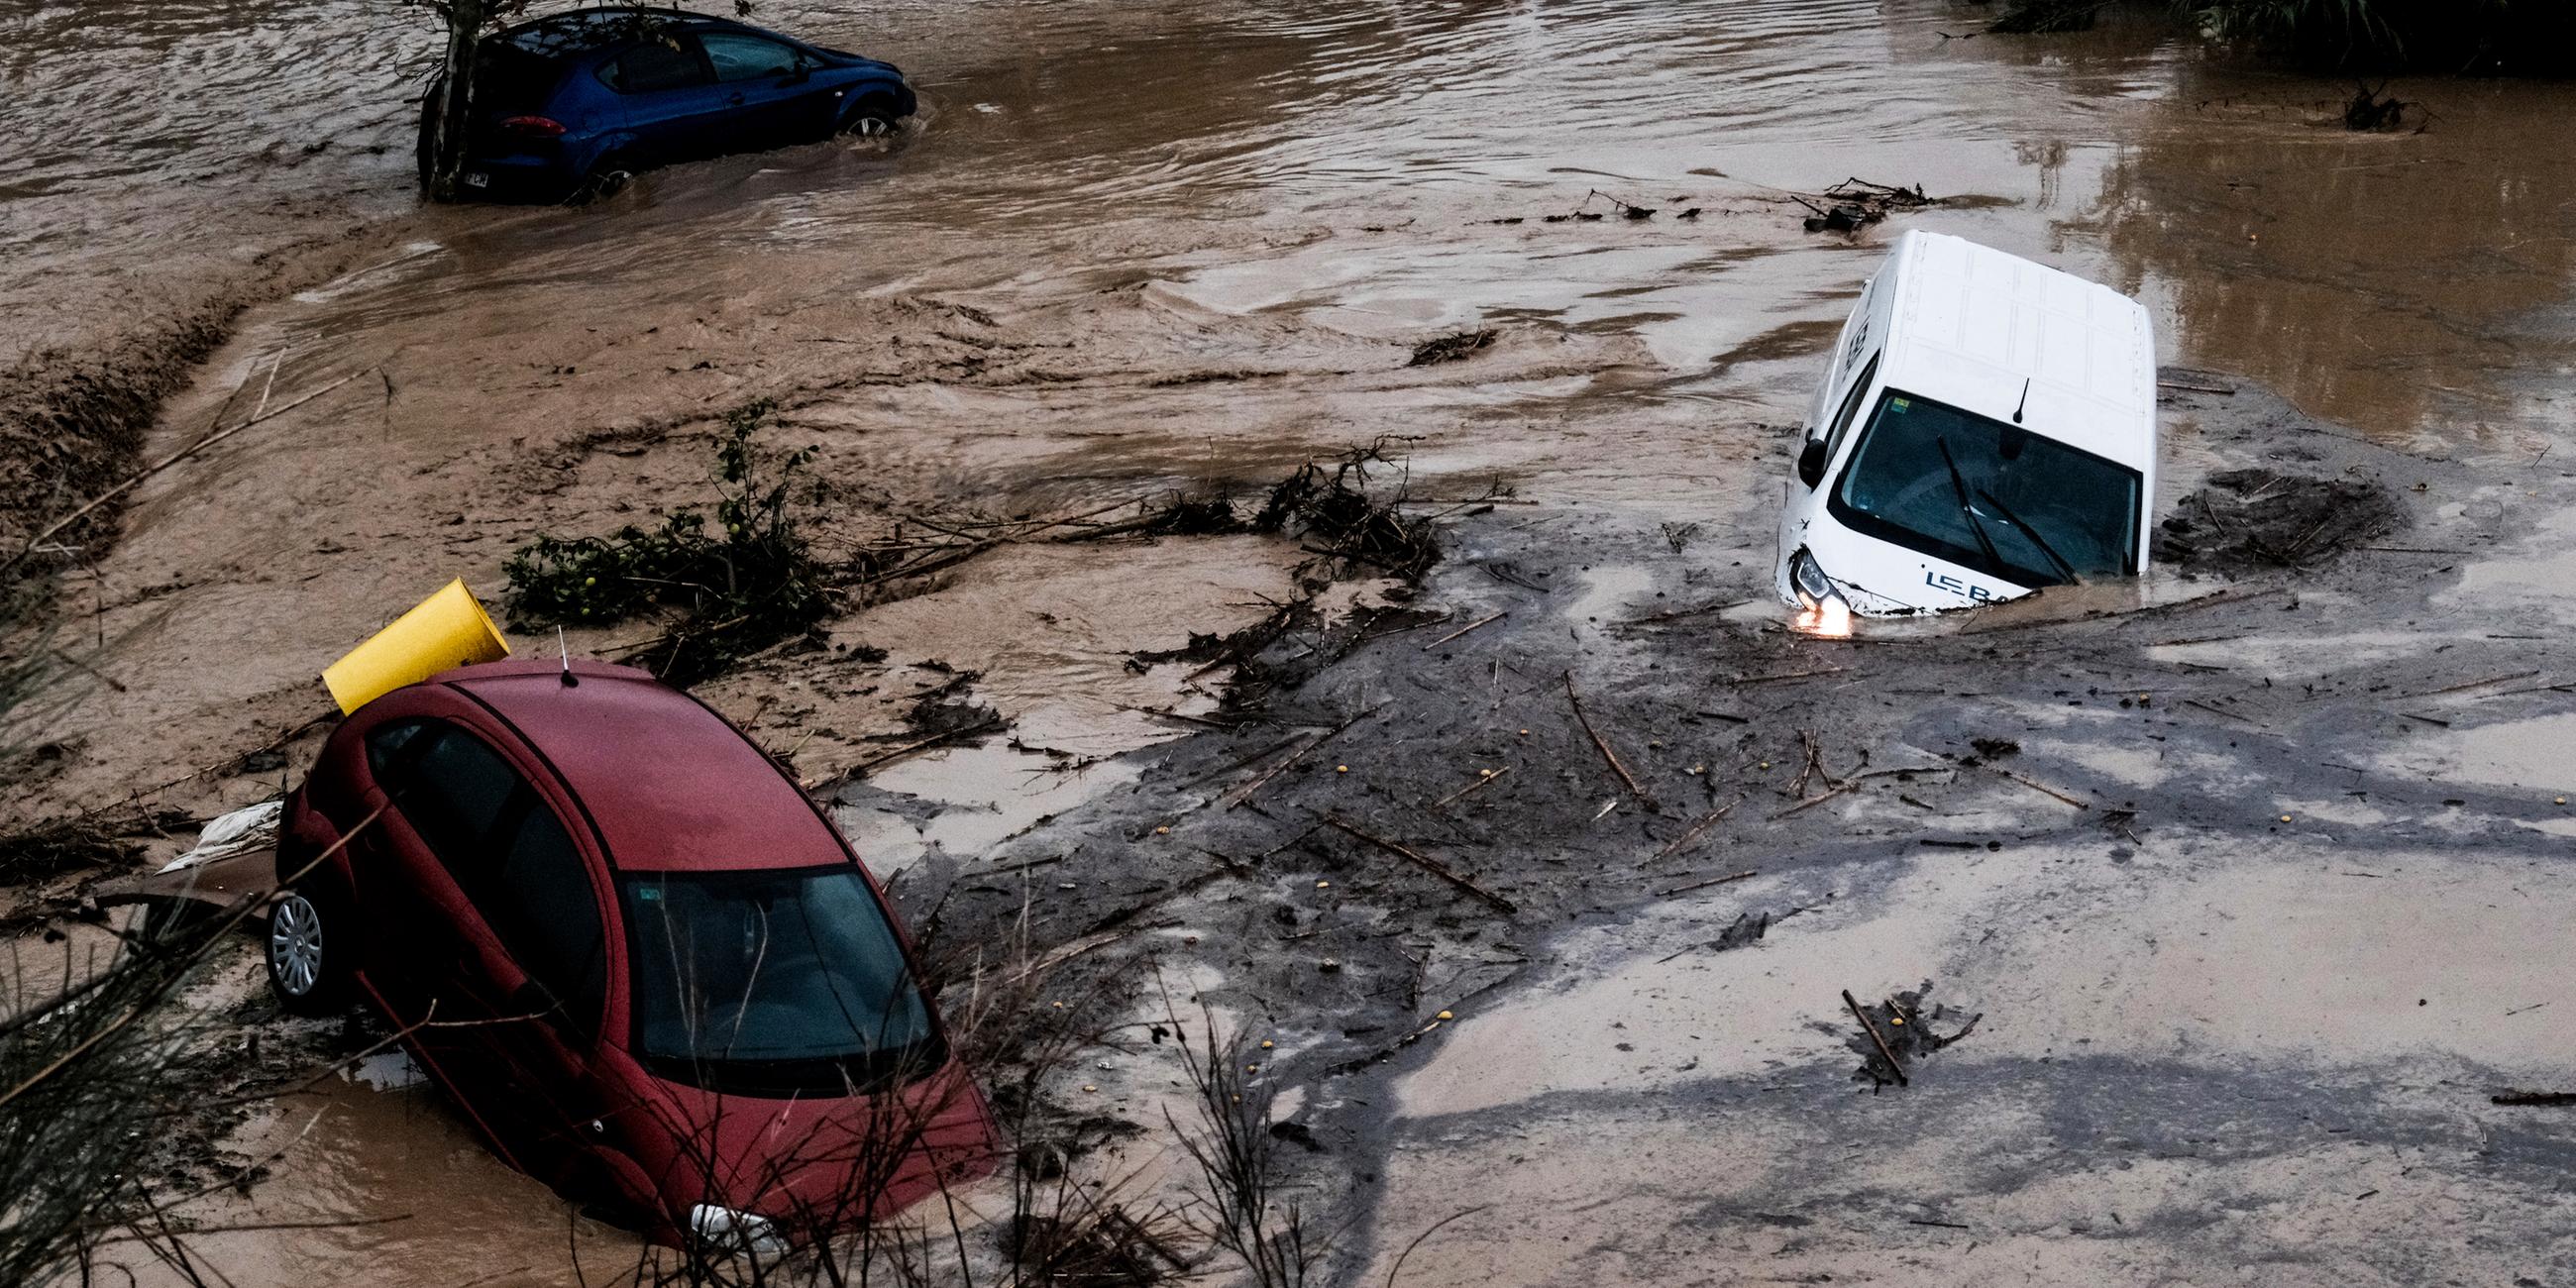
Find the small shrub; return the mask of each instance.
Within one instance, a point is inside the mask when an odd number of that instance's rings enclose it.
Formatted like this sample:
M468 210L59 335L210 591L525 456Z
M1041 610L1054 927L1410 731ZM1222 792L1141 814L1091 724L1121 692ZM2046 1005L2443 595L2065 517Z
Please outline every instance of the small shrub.
M668 681L685 684L722 671L745 655L810 629L832 606L825 573L789 512L789 500L815 448L764 458L751 440L774 412L764 399L729 412L716 456L719 493L712 520L695 508L673 509L652 529L629 525L603 537L540 536L507 559L508 609L517 625L610 625L657 611L676 611L677 621L643 653L648 666Z

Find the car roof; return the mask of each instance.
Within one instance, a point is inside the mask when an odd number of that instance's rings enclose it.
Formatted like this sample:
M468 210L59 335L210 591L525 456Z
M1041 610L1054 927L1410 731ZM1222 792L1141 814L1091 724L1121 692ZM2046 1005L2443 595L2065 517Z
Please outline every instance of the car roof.
M2001 421L2021 412L2029 429L2132 468L2150 470L2156 458L2155 363L2150 315L2142 305L2109 287L1958 237L1911 229L1902 237L1891 261L1898 291L1887 345L1887 385Z
M511 661L454 669L428 681L465 694L499 717L555 769L599 829L612 865L622 871L690 872L799 868L849 861L841 840L797 788L751 741L709 708L641 671L592 662L573 662L569 669L579 683L566 686L558 661Z
M654 30L670 27L692 30L726 29L757 32L761 30L723 17L672 8L644 6L594 6L548 15L503 29L494 37L521 50L546 57L568 57L633 41Z

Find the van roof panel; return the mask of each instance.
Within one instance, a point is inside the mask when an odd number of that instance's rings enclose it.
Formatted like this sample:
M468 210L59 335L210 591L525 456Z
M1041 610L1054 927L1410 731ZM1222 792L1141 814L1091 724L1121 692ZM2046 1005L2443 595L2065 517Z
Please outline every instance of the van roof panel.
M2107 287L1956 237L1913 230L1901 238L1893 260L1901 287L1888 340L1888 384L2000 420L2022 406L2032 428L2087 451L2143 470L2151 468L2155 449L2153 348L2148 315L2139 303Z

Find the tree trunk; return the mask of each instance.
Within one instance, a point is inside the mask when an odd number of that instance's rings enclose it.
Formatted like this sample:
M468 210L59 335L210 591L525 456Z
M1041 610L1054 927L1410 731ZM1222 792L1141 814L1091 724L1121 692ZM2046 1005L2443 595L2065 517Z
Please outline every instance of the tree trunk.
M473 81L480 38L491 11L492 0L447 0L444 10L448 28L448 40L442 73L432 102L425 106L427 139L425 183L431 200L443 202L458 200L461 188L469 117L473 100Z

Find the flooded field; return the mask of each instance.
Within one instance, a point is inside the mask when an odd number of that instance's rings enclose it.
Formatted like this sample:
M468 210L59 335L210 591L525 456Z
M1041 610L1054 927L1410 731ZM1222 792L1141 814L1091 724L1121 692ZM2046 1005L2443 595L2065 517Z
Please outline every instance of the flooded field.
M1359 638L1386 586L1344 586L1276 660L1313 673L1254 729L1210 732L1227 677L1156 656L1251 626L1299 593L1294 543L1255 535L1005 547L830 623L823 652L773 652L699 690L831 798L862 851L955 936L1002 928L1026 885L978 874L1046 861L1053 940L1151 898L1162 965L1282 1035L1275 1075L1327 1145L1300 1182L1350 1222L1335 1282L1385 1283L1416 1233L1481 1203L1402 1267L1405 1284L1870 1280L2422 1282L2438 1264L2493 1282L2576 1273L2570 1224L2549 1209L2576 1127L2488 1107L2487 1087L2547 1081L2576 1055L2535 1006L2575 998L2530 967L2567 939L2563 632L2576 621L2565 392L2576 355L2563 86L2422 81L2428 129L2352 135L2337 117L2347 86L2218 61L2143 20L2055 38L1967 38L1985 9L1948 3L1044 4L761 5L755 21L902 65L926 107L893 143L817 146L661 171L592 208L416 208L408 150L431 37L418 11L367 2L206 5L126 0L0 18L0 136L46 142L0 155L0 366L49 349L169 383L147 456L260 407L308 402L137 490L114 547L60 562L78 654L16 733L51 753L0 792L11 816L50 817L189 776L153 798L201 817L276 793L240 754L273 743L303 772L324 664L449 576L496 594L502 558L537 532L596 532L708 492L708 435L729 406L778 399L781 445L817 445L817 539L841 551L973 517L1080 515L1192 493L1252 499L1300 463L1384 440L1426 513L1500 501L1445 520L1452 553L1412 605L1462 624L1514 614L1443 652ZM2149 304L2172 380L2163 506L2248 463L2380 480L2411 526L2328 566L2246 578L2244 598L2133 622L2134 591L1836 645L1784 638L1764 603L1644 626L1639 619L1767 595L1773 511L1821 352L1895 230L1953 231L2108 282ZM364 1223L210 1237L207 1255L234 1282L567 1283L633 1247L499 1165L426 1088L334 1077L232 1146L282 1161L219 1219ZM1928 986L1923 1000L1987 1018L1904 1088L1871 1095L1837 989L1874 1001ZM1263 811L1215 804L1229 761L1397 698L1422 711L1336 746L1349 775L1284 774ZM1520 909L1491 924L1311 833L1327 815L1454 855ZM1941 199L1856 238L1801 232L1804 194L1856 175ZM961 675L1010 736L872 766ZM1558 675L1585 687L1664 800L1641 810L1567 725ZM1802 734L1833 774L1914 767L1808 807ZM1475 327L1497 338L1462 362L1409 367L1416 343ZM2017 739L2010 769L2068 804L1961 761L1972 735ZM1476 814L1429 820L1420 805L1508 765ZM243 308L201 366L175 331ZM1774 919L1759 943L1708 952L1710 937L1750 912ZM2399 1203L2451 1231L2441 1256L2407 1244ZM1466 1018L1381 1061L1373 1054L1447 1005ZM1703 850L1657 851L1739 794ZM2144 595L2168 608L2221 588L2163 576ZM1201 851L1268 863L1209 888ZM1092 1085L1153 1082L1150 1047ZM613 652L641 627L572 634L574 649Z

